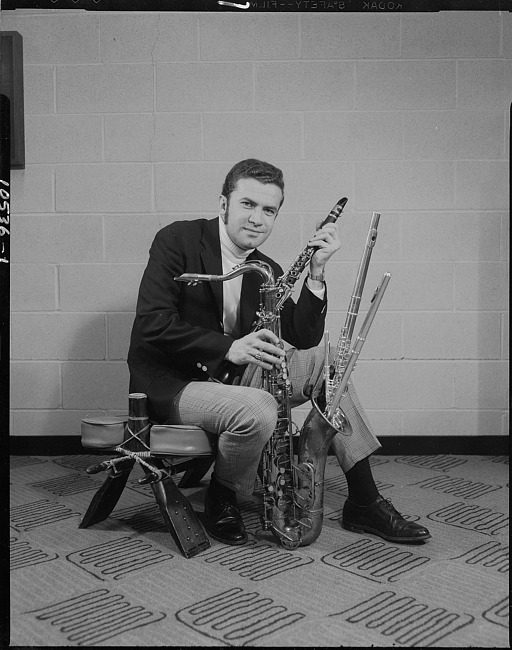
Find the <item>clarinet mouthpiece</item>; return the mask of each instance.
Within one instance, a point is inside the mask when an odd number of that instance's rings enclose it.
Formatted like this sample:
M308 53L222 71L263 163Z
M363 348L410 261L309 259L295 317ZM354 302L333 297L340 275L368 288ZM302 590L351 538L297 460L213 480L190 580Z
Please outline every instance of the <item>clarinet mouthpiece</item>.
M348 201L348 197L344 197L338 201L324 221L322 222L321 227L322 227L328 223L335 223L343 211L345 206Z

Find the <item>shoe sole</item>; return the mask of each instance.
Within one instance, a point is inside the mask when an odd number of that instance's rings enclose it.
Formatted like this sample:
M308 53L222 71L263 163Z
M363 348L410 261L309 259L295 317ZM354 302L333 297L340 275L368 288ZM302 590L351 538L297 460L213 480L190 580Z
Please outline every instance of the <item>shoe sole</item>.
M358 526L342 522L342 527L348 531L362 534L365 533L369 533L380 537L388 541L399 543L406 543L421 542L431 538L431 533L420 537L392 537L385 534L377 530L370 527L362 526Z

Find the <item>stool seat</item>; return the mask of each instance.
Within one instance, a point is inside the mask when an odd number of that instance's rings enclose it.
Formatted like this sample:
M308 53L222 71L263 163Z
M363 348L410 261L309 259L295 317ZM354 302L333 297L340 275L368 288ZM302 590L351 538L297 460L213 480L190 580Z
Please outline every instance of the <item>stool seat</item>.
M150 449L152 455L201 456L210 456L216 454L216 437L213 433L208 432L197 426L181 425L169 424L171 425L152 425L150 432Z
M216 454L216 436L197 426L170 424L161 425L153 424L150 430L150 451L153 456L211 456ZM84 448L110 450L122 444L125 439L125 429L128 421L127 417L100 416L81 419L81 443Z
M112 417L108 416L101 416L81 419L81 445L86 448L102 449L106 450L115 448L124 441L125 430L128 420L127 416Z

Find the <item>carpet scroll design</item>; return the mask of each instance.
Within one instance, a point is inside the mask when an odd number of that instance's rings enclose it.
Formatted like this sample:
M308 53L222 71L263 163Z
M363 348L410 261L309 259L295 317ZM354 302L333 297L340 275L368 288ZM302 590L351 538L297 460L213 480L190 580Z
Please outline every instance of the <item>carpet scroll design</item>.
M82 455L55 457L13 456L11 466L10 546L11 566L11 646L45 646L280 647L509 647L509 550L508 457L451 455L371 457L371 465L379 490L407 519L427 525L433 537L428 542L410 545L390 543L374 535L352 533L341 528L341 513L347 494L347 483L334 457L327 458L324 491L324 525L315 544L293 550L282 548L261 523L261 491L239 500L249 539L243 546L226 546L212 539L211 547L186 560L165 526L150 486L137 483L144 473L135 466L116 507L107 519L83 529L77 528L103 477L86 475L85 468L98 461L98 456ZM207 477L199 486L184 491L195 510L202 512Z

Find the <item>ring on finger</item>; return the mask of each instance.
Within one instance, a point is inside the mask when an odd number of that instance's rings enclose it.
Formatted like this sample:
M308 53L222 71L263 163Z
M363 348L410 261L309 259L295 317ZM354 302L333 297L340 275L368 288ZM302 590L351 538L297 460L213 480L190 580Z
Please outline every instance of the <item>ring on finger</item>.
M255 354L255 358L259 361L261 362L262 360L262 356L261 351L259 351Z

